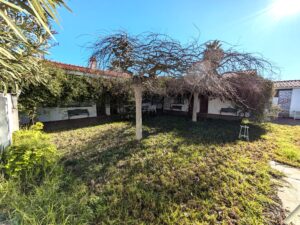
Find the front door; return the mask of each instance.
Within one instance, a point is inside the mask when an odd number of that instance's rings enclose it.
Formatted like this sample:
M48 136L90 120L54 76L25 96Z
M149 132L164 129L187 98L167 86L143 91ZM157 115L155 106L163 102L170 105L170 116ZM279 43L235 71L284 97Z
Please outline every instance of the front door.
M208 112L208 96L201 95L200 98L200 113L203 114L207 114Z

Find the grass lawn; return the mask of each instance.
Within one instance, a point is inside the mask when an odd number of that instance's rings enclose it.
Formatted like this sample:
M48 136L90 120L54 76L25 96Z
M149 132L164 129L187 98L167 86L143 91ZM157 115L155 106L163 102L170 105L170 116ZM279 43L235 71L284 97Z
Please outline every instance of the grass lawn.
M272 178L279 175L268 166L269 158L300 167L300 126L290 126L270 124L256 125L250 123L250 142L238 141L239 122L235 121L209 120L193 123L184 118L163 116L144 121L144 139L139 143L134 140L134 124L127 122L110 122L100 125L85 128L50 133L61 154L60 173L40 187L36 188L30 196L21 196L16 192L7 194L18 196L17 211L10 212L13 217L22 217L23 224L94 224L242 224L248 225L257 224L280 224L282 213L279 200L276 196L276 186ZM7 198L5 204L13 209L14 197Z

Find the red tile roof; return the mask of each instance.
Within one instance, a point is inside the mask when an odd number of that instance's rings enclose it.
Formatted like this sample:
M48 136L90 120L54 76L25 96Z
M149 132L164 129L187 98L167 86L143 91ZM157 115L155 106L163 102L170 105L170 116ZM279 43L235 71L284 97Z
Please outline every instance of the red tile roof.
M106 70L93 69L86 67L79 66L75 65L69 64L53 61L47 60L47 62L48 62L56 67L66 70L71 71L81 72L82 73L95 75L111 77L117 77L130 78L131 76L130 74L126 73L119 72Z
M253 75L257 74L257 71L255 70L245 70L243 71L229 72L225 72L227 73L222 74L222 78L226 78L237 77L237 76L246 74L249 75Z
M275 89L293 88L300 88L300 80L284 80L282 81L274 81L274 85Z

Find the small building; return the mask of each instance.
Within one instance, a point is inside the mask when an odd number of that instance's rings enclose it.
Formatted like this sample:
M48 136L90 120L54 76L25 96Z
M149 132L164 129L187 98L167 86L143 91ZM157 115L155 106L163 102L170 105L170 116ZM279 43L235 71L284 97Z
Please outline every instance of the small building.
M284 80L282 81L275 81L274 84L275 91L275 95L273 99L273 104L278 106L283 110L279 113L279 117L290 117L296 119L300 119L300 80Z

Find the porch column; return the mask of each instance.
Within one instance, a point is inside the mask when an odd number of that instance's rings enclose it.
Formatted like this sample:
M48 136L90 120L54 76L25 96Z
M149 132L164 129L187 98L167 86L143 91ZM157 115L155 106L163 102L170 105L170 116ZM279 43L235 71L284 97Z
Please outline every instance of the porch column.
M193 96L194 98L193 105L193 109L192 120L193 122L197 122L197 112L199 108L199 94L198 92L194 92Z
M12 107L12 113L13 123L12 130L13 132L19 130L19 122L18 105L18 96L14 95L11 95Z
M108 117L109 116L111 115L110 104L110 96L106 96L105 101L105 113Z
M135 97L136 115L136 138L137 140L141 140L142 138L142 84L138 83L136 84L133 85L133 86Z

